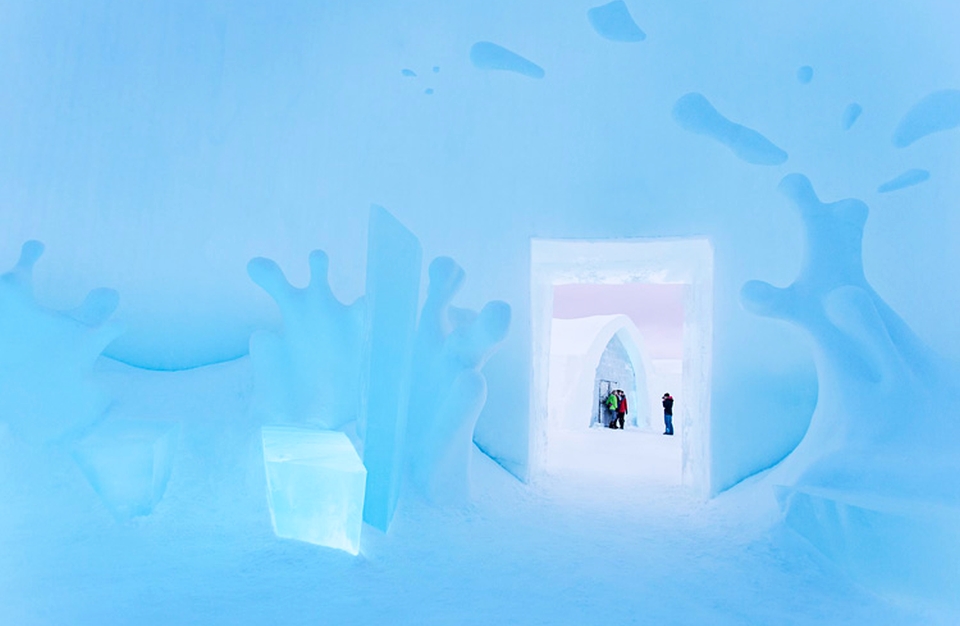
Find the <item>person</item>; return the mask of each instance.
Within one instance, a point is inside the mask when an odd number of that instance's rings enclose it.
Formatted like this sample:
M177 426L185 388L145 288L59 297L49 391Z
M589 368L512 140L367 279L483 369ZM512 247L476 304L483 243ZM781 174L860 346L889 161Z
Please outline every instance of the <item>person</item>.
M621 390L617 390L618 400L616 411L615 428L624 429L625 415L628 412L626 394Z
M611 391L610 393L604 401L605 406L611 415L613 415L618 407L619 400L615 391ZM615 428L616 418L612 417L608 425L606 422L605 416L601 421L603 424L611 428Z
M665 430L664 435L673 435L674 433L672 419L674 400L673 398L669 393L665 393L662 398L662 404L664 411Z

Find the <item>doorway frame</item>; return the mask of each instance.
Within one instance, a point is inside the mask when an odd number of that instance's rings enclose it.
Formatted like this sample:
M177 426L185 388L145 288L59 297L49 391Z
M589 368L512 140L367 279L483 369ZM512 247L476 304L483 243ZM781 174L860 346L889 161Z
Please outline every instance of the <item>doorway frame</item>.
M549 239L531 238L531 323L532 355L529 434L529 475L534 481L545 472L550 422L547 415L551 333L553 314L553 289L554 285L575 283L600 284L650 283L685 285L683 332L683 379L679 407L682 459L681 482L706 499L711 492L711 456L710 441L712 374L714 249L710 239L703 237L683 238L585 239Z

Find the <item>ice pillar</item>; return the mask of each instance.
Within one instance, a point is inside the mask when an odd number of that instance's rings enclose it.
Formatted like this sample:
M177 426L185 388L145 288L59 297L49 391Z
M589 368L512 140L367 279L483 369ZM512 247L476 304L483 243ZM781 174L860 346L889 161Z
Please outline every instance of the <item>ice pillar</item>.
M374 527L386 531L393 517L399 493L409 391L410 361L418 310L422 257L419 240L382 207L374 206L371 210L369 227L366 290L367 305L363 340L364 354L361 386L363 399L359 424L364 440L364 464L368 470L363 519Z

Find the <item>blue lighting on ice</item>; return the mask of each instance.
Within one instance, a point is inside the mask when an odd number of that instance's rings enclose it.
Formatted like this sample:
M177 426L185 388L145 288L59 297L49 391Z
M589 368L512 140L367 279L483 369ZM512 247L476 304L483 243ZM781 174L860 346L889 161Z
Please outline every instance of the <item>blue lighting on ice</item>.
M9 0L0 24L0 624L782 624L954 625L960 623L960 245L960 4L953 0L851 2L638 0L423 2L38 2Z

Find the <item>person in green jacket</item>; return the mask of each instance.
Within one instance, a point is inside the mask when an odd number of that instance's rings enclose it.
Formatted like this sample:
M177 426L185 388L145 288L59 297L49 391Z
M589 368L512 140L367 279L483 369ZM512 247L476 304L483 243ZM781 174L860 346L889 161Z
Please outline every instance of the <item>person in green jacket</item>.
M619 403L619 399L615 391L612 391L607 397L604 402L604 403L608 410L611 414L615 414ZM609 427L614 428L616 427L616 423L615 419L609 423Z

